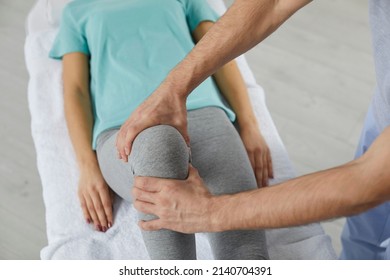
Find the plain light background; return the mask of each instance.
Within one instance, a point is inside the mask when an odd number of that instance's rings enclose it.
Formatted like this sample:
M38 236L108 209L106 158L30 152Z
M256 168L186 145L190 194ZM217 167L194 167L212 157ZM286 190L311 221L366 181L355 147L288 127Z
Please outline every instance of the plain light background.
M269 109L299 175L310 173L344 163L352 159L358 140L363 121L375 83L368 22L368 1L342 0L318 0L301 10L274 34L247 54L247 59L259 84L264 87ZM25 67L23 50L25 37L24 24L28 12L35 0L0 0L0 130L0 259L37 259L41 248L46 244L44 213L41 184L36 167L36 156L30 132L30 118L27 101L27 89L28 75ZM324 223L324 227L331 236L337 253L340 249L339 237L343 219Z

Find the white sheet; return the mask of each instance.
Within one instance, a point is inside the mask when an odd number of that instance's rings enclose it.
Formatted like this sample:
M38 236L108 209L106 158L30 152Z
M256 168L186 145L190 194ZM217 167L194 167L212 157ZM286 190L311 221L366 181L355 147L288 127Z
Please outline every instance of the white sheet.
M38 169L41 176L46 213L48 244L41 252L41 259L148 259L136 221L135 211L131 205L119 199L115 201L115 224L107 233L95 232L91 226L86 224L81 213L77 196L78 171L64 119L61 72L61 62L48 58L48 53L58 28L57 24L49 21L48 1L56 0L38 0L27 20L27 36L25 46L26 63L30 76L28 91L29 106L32 120L31 127L37 154ZM329 238L318 223L306 226L284 229L266 230L267 242L271 259L332 259L336 257ZM244 58L240 57L238 61L241 70L246 81L252 102L263 133L271 149L275 172L273 184L294 177L294 170L265 104L263 89L257 84ZM212 259L211 251L207 240L203 234L197 234L197 253L199 259ZM221 14L224 5L222 0L208 0Z

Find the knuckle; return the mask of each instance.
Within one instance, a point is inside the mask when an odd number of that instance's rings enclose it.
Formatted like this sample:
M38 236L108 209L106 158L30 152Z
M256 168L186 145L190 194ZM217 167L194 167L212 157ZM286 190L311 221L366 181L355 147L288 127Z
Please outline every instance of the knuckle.
M96 193L98 189L97 185L95 184L91 185L89 185L88 188L91 193Z
M103 209L102 205L98 204L95 206L95 210L98 212L101 212Z
M110 209L111 207L111 202L109 201L104 201L103 203L103 207L106 209Z

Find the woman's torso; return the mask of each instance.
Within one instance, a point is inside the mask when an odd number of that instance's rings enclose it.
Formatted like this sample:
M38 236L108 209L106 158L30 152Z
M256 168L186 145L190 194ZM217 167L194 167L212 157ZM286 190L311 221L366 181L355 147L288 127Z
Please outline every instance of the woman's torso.
M94 117L94 148L97 137L102 131L119 126L128 118L132 111L144 101L158 86L173 67L181 61L194 46L188 21L190 21L186 5L188 1L201 1L199 0L80 0L72 2L69 6L77 25L84 34L90 52L91 92ZM224 103L213 81L209 78L190 95L187 101L188 110L211 106L216 106L225 109L231 119L234 119L234 114Z

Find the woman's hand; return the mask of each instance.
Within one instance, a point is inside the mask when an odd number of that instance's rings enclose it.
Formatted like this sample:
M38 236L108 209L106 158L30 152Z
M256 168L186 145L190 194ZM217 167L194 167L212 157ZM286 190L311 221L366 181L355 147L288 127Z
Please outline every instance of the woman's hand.
M86 221L89 223L93 222L96 230L104 232L112 226L113 222L113 206L114 194L105 181L98 166L91 166L93 167L82 168L80 175L78 193L83 213Z
M250 161L255 174L256 179L258 187L267 186L269 178L273 178L273 171L272 160L270 150L265 140L261 134L257 124L255 124L250 126L240 127L240 135L246 149Z

